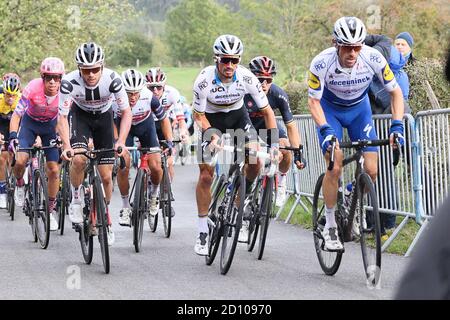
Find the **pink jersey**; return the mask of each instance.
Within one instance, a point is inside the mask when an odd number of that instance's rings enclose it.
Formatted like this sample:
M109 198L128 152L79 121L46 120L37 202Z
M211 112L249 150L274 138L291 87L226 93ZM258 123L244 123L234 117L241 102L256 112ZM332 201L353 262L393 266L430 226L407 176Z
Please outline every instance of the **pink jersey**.
M40 122L47 122L56 118L58 114L59 96L59 90L56 97L47 97L44 92L44 82L42 78L38 78L29 82L23 91L21 99L16 107L15 112L21 116L23 116L25 112L33 119Z

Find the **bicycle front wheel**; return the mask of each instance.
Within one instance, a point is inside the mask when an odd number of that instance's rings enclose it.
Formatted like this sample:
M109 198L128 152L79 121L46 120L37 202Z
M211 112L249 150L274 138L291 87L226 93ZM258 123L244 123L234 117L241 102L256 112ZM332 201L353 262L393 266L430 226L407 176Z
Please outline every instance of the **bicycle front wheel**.
M42 249L46 249L48 247L50 234L50 224L48 202L48 192L46 178L41 176L41 170L35 170L34 174L33 185L33 191L34 195L33 198L34 206L31 211L34 211L34 219L36 234Z
M171 184L168 169L164 167L163 172L163 178L161 182L160 189L160 202L161 210L163 221L165 235L168 239L171 233L172 215L171 191Z
M86 205L83 209L83 223L76 226L75 230L79 232L79 239L81 247L83 257L87 265L92 262L93 254L93 237L91 233L91 229L92 223L96 223L90 220L91 218L89 206L90 206L87 202ZM79 188L79 195L80 199L85 199L85 188L83 184Z
M259 222L260 226L260 230L258 252L258 260L261 260L263 256L266 240L270 218L271 217L272 203L273 194L274 186L274 178L266 177L263 184L264 190L262 197L262 203Z
M7 209L11 219L13 222L15 215L15 204L14 195L16 183L16 179L11 169L6 169L7 177Z
M61 177L62 181L61 182L60 201L60 205L58 217L58 223L60 231L60 235L64 234L65 217L68 213L68 207L70 203L71 199L70 181L69 170L69 163L65 162L62 168L61 173Z
M230 193L227 205L225 216L224 224L222 228L222 244L220 264L220 271L224 276L228 271L232 262L238 240L239 233L242 223L243 209L245 194L245 177L237 170L233 182L233 187Z
M142 242L143 228L145 216L147 208L147 189L148 191L147 182L147 175L144 169L139 169L136 179L136 188L134 194L133 209L132 213L133 227L133 242L136 252L140 252Z
M343 252L332 252L325 249L325 241L322 235L323 230L325 225L325 203L322 196L322 187L323 181L325 174L322 174L318 179L315 188L313 200L312 213L313 234L314 240L315 249L320 265L322 269L326 275L334 275L339 268L341 261Z
M360 242L365 273L369 285L375 286L379 283L381 272L381 241L380 220L378 208L378 202L373 183L369 175L363 172L359 177L357 190L358 200L355 214L359 215L360 227Z
M205 261L206 265L211 265L215 259L219 247L221 236L220 232L222 227L221 220L221 214L223 213L218 211L223 210L222 202L224 198L225 194L225 190L227 185L225 182L226 178L225 175L221 175L218 179L217 183L217 187L212 195L212 200L209 208L208 215L208 231L209 235L208 252L208 256L205 257Z
M94 197L93 199L96 211L97 223L96 227L98 231L98 238L100 245L102 257L103 264L105 273L108 274L110 270L110 261L108 241L107 227L106 206L102 189L100 178L97 176L94 181Z

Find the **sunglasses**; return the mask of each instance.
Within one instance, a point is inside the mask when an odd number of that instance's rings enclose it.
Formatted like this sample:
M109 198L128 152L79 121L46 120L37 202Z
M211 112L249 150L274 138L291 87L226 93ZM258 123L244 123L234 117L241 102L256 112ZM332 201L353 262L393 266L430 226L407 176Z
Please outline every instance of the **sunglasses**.
M220 63L225 64L229 64L230 62L235 65L237 65L240 61L240 59L238 58L225 57L221 57L220 59Z
M60 82L62 78L62 76L60 75L50 75L48 74L43 76L44 81L49 82L52 80L54 80L56 82Z
M362 50L362 46L352 46L340 45L339 47L344 51L349 52L353 50L358 53L359 52Z
M154 91L155 89L159 91L163 89L163 86L148 86L148 88L150 91Z
M100 72L102 68L103 67L97 67L95 68L80 68L81 72L84 76L87 76L91 74L91 73L96 74Z
M272 78L267 78L259 77L258 79L261 84L263 84L265 81L267 84L271 84L273 80Z

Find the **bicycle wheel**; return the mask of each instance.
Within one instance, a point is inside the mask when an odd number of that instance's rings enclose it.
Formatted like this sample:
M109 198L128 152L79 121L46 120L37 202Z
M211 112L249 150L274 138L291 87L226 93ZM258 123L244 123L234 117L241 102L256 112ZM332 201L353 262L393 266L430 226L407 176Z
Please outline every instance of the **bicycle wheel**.
M274 184L274 177L265 177L265 181L263 183L263 190L260 213L259 221L260 229L259 241L258 252L257 256L260 261L263 256L267 235L271 215L272 207L272 203Z
M378 201L372 181L369 175L365 173L363 173L359 176L357 192L358 198L357 208L355 214L358 214L360 219L360 240L363 262L367 280L370 285L375 286L377 285L380 279L381 271L381 241L380 220L378 208ZM370 228L367 227L368 224Z
M108 241L107 232L106 204L103 195L102 188L99 176L96 176L94 180L94 193L93 198L97 220L96 226L98 233L98 238L100 245L102 257L103 264L105 273L108 274L110 270L110 262Z
M220 264L220 271L224 276L228 271L231 265L238 240L239 233L242 223L243 208L245 191L245 180L243 175L237 170L233 179L233 187L227 203L224 224L222 228L222 244Z
M15 214L15 203L14 196L16 181L16 179L12 171L13 170L8 169L6 170L7 174L7 210L9 214L12 221L14 220Z
M71 199L70 179L69 172L69 163L66 161L62 167L61 174L61 181L60 202L60 206L58 212L58 224L60 231L60 235L64 234L65 217L68 213L68 207L70 203Z
M91 229L92 221L89 219L91 218L90 211L90 207L89 203L85 203L83 210L83 223L76 226L76 229L79 233L79 239L81 247L83 257L87 265L92 262L93 254L93 236L91 233ZM79 191L80 199L86 199L85 194L85 189L84 185L80 185Z
M325 242L322 236L322 232L324 228L325 224L325 205L324 201L322 197L322 185L325 174L322 174L318 179L315 188L313 201L312 214L313 233L315 249L320 265L325 274L330 275L334 275L339 268L341 261L343 252L331 252L324 249ZM341 231L338 235L341 236Z
M260 217L261 203L263 190L261 187L261 183L262 179L258 178L256 187L255 187L253 196L252 201L253 202L248 205L252 206L252 213L249 222L249 226L247 250L250 252L254 249L259 232L260 226Z
M133 242L136 252L140 252L142 241L143 228L147 207L147 179L147 175L144 169L138 169L136 180L132 213L133 233Z
M169 238L171 233L172 216L171 211L172 211L171 202L171 184L168 169L164 167L163 172L163 177L160 186L160 204L163 221L165 236L167 238Z
M34 219L36 234L42 249L46 249L48 247L50 234L50 224L48 202L48 192L46 178L41 176L41 172L38 168L34 173L33 186L33 207L32 209L34 213L33 215Z
M218 179L217 183L217 187L212 195L212 200L208 212L208 233L209 238L208 249L208 254L205 258L206 265L211 265L214 261L219 247L221 236L221 230L222 226L221 219L223 212L218 212L223 209L222 202L225 195L225 191L227 184L225 181L226 179L225 175L221 175Z

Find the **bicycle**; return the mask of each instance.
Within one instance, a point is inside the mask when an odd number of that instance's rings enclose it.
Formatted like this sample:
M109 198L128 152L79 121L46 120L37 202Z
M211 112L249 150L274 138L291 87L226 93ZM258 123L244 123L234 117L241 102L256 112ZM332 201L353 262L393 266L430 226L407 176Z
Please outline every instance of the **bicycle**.
M105 194L101 178L98 169L98 163L100 159L99 155L104 153L113 152L121 153L120 147L118 150L112 149L87 150L75 152L73 156L78 155L84 155L89 161L85 173L85 182L80 186L79 191L80 197L84 197L85 204L83 210L83 222L78 224L72 223L72 228L79 233L79 239L84 260L88 264L92 263L93 253L93 237L98 236L101 251L104 270L107 275L110 271L110 259L108 242L107 237L107 228L110 223L110 216L106 209ZM121 166L123 167L124 161L121 156ZM67 157L73 157L69 153Z
M353 142L343 142L338 144L341 149L356 149L355 153L343 160L343 166L356 162L355 178L350 196L350 208L346 207L344 203L342 182L340 178L335 215L338 228L338 236L342 243L351 241L355 239L352 232L355 214L359 222L356 227L359 231L359 240L361 248L363 263L367 281L376 286L379 282L381 274L381 242L380 219L378 209L378 202L373 183L371 178L364 170L363 148L367 146L380 146L389 145L389 139L384 140L364 140ZM314 243L320 266L326 275L333 275L338 271L344 250L330 251L324 248L325 243L322 233L326 223L324 214L325 204L321 195L322 185L325 173L318 178L315 188L312 209L312 218ZM334 166L334 156L336 144L335 136L332 140L331 155L327 170L332 170ZM400 149L397 141L397 146L394 150L394 167L398 164Z
M169 172L168 163L168 158L171 154L171 150L168 154L161 149L161 164L163 171L163 176L160 184L159 199L159 206L161 210L161 214L163 221L165 237L169 238L171 233L172 219L174 212L172 206L172 202L174 199L171 188L171 180ZM154 232L156 231L158 222L158 213L154 216L148 214L148 223L151 231ZM168 149L167 141L161 139L160 143L163 149ZM177 140L172 142L175 144L181 142Z
M210 266L215 259L221 241L222 243L220 262L220 271L223 276L229 271L234 255L237 244L242 221L244 204L245 186L244 167L245 161L238 163L235 156L235 162L231 165L227 177L223 173L218 179L217 186L212 196L212 200L209 207L208 214L208 230L209 235L208 254L205 258L205 263ZM266 159L270 157L268 153L259 151L255 151L245 148L245 155ZM222 150L233 153L242 152L243 150L235 146L223 146ZM217 159L218 154L217 152L214 159Z
M26 167L28 167L28 182L25 186L25 199L23 209L23 211L28 218L31 229L34 242L38 241L42 249L46 249L48 247L50 235L50 214L48 204L49 204L48 195L47 180L45 170L45 157L44 150L48 149L55 148L57 144L46 146L35 146L28 148L18 148L14 154L12 165L13 167L16 161L15 156L18 151L28 152L30 155Z
M147 153L160 152L160 147L152 148L141 148L131 147L127 150L139 150L140 155L140 162L129 198L129 202L132 203L132 208L131 225L133 228L133 243L136 252L140 252L142 240L144 221L149 215L150 204L149 201L149 193L150 173L147 160Z
M278 182L276 173L278 168L271 162L266 165L266 173L259 176L253 186L248 205L250 206L251 214L249 218L249 228L247 244L247 249L250 253L254 248L259 235L257 258L261 260L263 256L270 219L273 215ZM301 144L299 148L287 147L279 147L279 150L286 150L300 153L300 160L302 157L303 147Z

